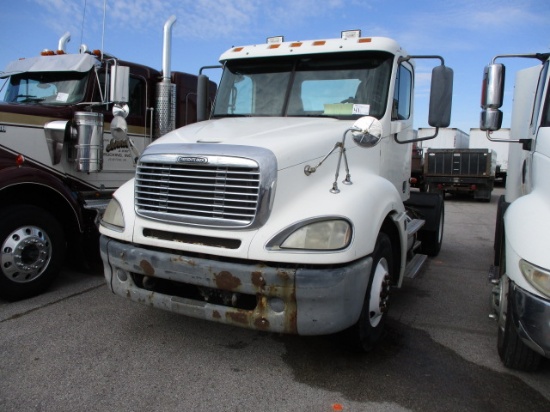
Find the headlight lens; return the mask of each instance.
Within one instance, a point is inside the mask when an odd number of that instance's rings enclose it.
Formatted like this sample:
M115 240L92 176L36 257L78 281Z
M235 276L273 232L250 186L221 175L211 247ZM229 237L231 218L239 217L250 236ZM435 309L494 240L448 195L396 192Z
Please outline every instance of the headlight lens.
M123 213L119 203L113 198L109 203L105 211L101 220L101 224L106 227L111 229L118 230L123 230L125 226Z
M522 273L532 286L545 295L550 297L550 272L546 270L536 266L524 260L520 260L519 265L520 269Z
M287 249L327 250L335 250L342 249L348 246L351 240L352 231L351 226L346 220L334 220L320 221L308 224L297 229L284 240L280 247Z

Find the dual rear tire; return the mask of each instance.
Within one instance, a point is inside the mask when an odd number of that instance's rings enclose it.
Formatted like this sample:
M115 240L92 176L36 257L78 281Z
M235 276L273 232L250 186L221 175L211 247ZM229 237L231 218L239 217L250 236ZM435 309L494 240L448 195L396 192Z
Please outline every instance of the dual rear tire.
M53 281L62 267L66 248L64 231L57 219L50 213L38 207L26 205L11 205L0 210L0 261L0 298L12 301L32 297L44 291Z

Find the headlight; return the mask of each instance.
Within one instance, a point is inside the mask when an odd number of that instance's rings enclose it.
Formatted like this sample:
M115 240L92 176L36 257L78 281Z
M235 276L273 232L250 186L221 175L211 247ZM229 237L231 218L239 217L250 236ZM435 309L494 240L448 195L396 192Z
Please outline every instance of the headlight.
M110 229L121 231L123 230L125 226L123 213L119 203L113 198L109 203L105 211L101 220L101 224L106 227Z
M519 265L520 269L522 273L532 286L545 295L550 297L550 272L546 270L533 265L525 260L520 260Z
M288 249L325 250L335 250L342 249L348 246L351 240L352 231L351 226L347 221L340 219L330 220L318 221L304 225L298 228L294 227L292 233L285 237L279 248Z

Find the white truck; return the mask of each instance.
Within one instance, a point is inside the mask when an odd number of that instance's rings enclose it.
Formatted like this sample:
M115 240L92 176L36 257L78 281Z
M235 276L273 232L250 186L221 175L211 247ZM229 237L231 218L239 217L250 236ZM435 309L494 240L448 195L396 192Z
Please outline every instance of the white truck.
M100 247L106 281L112 292L133 301L193 317L265 331L305 335L329 334L346 330L352 346L367 351L377 342L383 330L392 287L400 287L405 276L414 276L427 256L439 253L443 236L444 206L441 195L409 192L411 149L414 140L413 111L414 59L435 57L442 62L433 69L429 125L447 128L451 119L452 71L439 56L410 56L391 38L362 37L358 31L343 32L341 38L288 42L281 38L269 38L265 44L233 47L220 56L223 72L210 119L175 130L152 143L139 158L136 177L116 191L100 223ZM200 76L199 85L208 78Z
M482 93L482 109L480 127L491 140L510 144L505 194L499 200L497 212L494 248L495 254L490 276L494 286L492 293L493 314L489 315L498 321L497 349L504 365L510 368L528 371L536 370L542 357L550 357L550 255L547 250L550 243L550 144L550 53L545 54L497 55L484 70ZM507 58L529 58L540 61L538 65L517 72L516 77L509 139L495 139L490 133L501 129L503 115L499 108L503 105L505 66L495 61Z
M0 103L0 269L0 297L9 300L27 298L43 291L50 285L69 255L79 262L86 262L96 266L100 264L98 221L114 190L134 176L136 159L144 148L159 135L196 120L196 101L197 75L170 71L170 41L171 29L176 20L173 15L164 25L163 72L147 66L120 60L99 50L90 50L83 44L77 54L67 53L66 46L71 34L62 35L55 50L43 50L40 56L15 60L0 75L4 80L4 99ZM211 86L213 98L215 85Z

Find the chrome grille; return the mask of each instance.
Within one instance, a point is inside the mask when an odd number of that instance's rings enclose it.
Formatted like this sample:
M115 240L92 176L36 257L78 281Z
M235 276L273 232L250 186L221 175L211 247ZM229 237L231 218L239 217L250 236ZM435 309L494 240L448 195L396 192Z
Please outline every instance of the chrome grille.
M188 158L184 157L183 163L178 163L178 157L170 156L159 160L158 155L152 162L145 158L138 164L136 176L135 195L136 212L140 215L161 220L213 226L233 226L242 227L250 225L256 217L261 195L260 184L260 171L257 163L247 159L233 159L217 156L212 159L201 157L204 162L187 163Z

